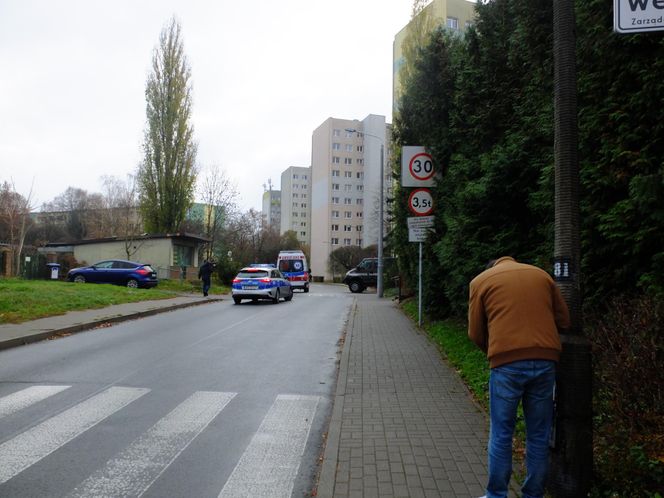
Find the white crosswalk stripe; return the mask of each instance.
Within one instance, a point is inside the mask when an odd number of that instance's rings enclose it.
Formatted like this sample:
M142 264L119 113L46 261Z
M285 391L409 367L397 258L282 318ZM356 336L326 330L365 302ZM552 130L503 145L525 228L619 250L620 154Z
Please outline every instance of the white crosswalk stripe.
M72 386L65 385L53 385L51 386L32 386L12 394L6 396L0 399L0 418L8 416L36 403L61 392Z
M139 497L177 457L209 424L226 406L237 393L211 392L196 392L162 419L115 458L109 461L106 466L93 474L68 496L73 497Z
M81 481L72 491L62 490L69 498L99 497L141 497L166 472L169 467L210 425L238 394L231 392L196 391L89 476L80 476ZM320 400L320 396L291 395L283 394L277 396L225 484L221 488L219 498L287 498L291 496L302 458ZM2 485L84 433L114 414L148 393L150 389L115 386L107 389L53 416L0 444L0 495L3 496ZM0 398L0 418L14 413L71 388L68 384L47 386L33 386Z
M319 400L317 396L279 395L220 493L219 498L267 498L290 497Z
M51 418L8 441L0 445L0 484L5 482L51 453L106 418L147 393L150 389L119 387L112 387Z

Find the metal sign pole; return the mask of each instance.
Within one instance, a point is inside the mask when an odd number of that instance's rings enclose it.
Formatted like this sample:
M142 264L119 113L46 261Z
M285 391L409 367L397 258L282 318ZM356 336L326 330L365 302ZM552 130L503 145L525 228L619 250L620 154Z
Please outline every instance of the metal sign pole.
M422 244L420 241L419 246L419 251L418 274L418 325L421 326L422 324Z

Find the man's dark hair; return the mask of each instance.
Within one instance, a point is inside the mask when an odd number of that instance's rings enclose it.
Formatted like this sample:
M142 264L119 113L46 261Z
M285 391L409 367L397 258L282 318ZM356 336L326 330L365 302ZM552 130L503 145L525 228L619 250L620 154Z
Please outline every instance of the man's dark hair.
M489 269L493 267L495 264L497 260L496 259L492 259L488 261L485 267L485 269Z

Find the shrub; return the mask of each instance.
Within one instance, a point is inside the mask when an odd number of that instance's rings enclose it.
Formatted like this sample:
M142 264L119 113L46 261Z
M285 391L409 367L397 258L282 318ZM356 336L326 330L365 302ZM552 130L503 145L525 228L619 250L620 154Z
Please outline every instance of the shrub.
M595 496L622 496L639 497L654 496L664 488L664 347L664 303L645 297L630 299L624 297L611 300L609 308L599 319L589 320L588 333L593 349L594 389L594 449L596 480Z

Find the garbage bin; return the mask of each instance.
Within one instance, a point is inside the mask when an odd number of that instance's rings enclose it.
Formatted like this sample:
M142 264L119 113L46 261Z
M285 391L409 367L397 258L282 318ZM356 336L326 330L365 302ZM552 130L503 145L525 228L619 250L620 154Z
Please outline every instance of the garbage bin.
M50 279L55 280L59 279L59 270L61 265L57 263L47 263L46 265L48 269L48 274L50 275Z

